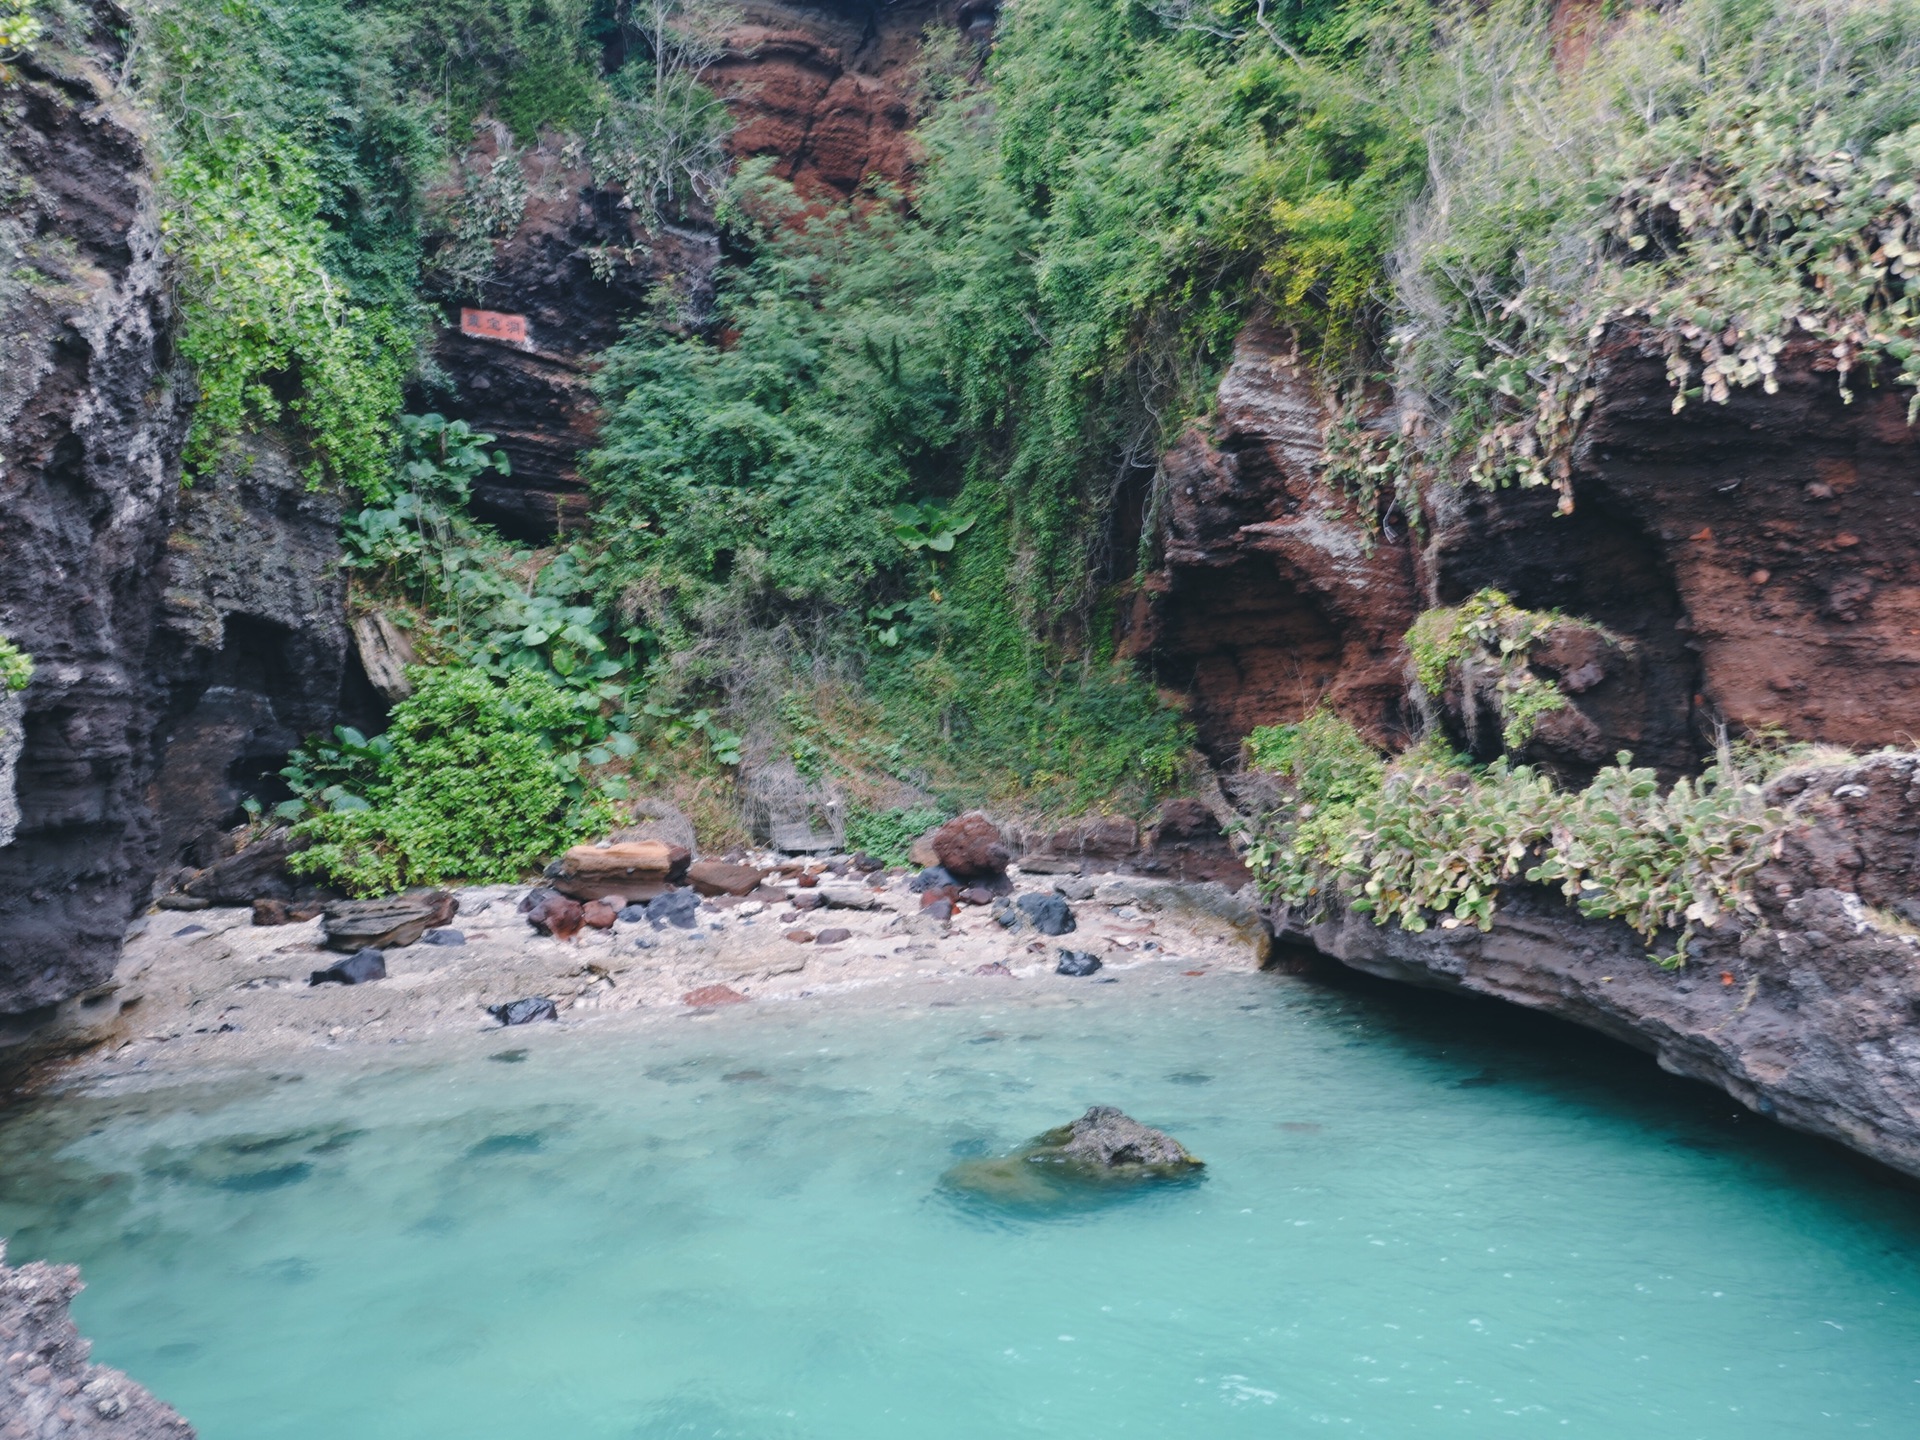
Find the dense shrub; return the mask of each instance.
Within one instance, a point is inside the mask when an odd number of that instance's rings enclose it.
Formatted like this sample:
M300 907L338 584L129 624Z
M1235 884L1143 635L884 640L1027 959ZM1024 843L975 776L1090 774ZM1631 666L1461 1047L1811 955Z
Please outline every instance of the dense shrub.
M326 807L299 821L294 832L311 843L290 862L296 870L326 877L359 894L381 894L406 885L450 881L511 881L610 819L605 806L582 784L578 742L582 717L569 698L523 672L501 682L472 669L415 670L416 692L394 708L391 727L378 746L366 746L330 772L316 773L311 757L297 757L289 776Z

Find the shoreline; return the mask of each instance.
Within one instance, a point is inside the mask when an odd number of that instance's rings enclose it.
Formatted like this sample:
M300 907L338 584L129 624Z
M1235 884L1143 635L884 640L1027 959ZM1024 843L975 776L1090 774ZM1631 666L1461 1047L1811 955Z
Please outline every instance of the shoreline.
M780 908L724 897L703 899L689 929L639 919L563 940L538 935L516 907L533 884L455 888L460 910L445 928L461 932L461 945L414 944L385 951L388 978L352 986L308 983L309 974L346 957L323 946L319 920L259 927L245 908L153 913L134 923L111 994L117 1014L103 1029L25 1071L12 1093L21 1100L71 1088L189 1072L202 1076L265 1067L317 1051L377 1053L460 1036L508 1037L540 1031L555 1022L499 1025L484 1007L534 997L551 999L563 1028L619 1015L690 1016L743 1003L792 1002L924 981L1088 986L1143 966L1257 972L1267 958L1267 932L1252 894L1211 885L1108 876L1071 905L1077 928L1056 938L1002 927L986 907L960 906L949 922L924 914L903 873L870 892L873 908L813 910L794 922ZM1054 974L1062 950L1091 952L1101 960L1101 971L1085 978ZM1055 876L1018 874L1012 894L1053 893ZM850 932L837 944L787 938L799 925Z

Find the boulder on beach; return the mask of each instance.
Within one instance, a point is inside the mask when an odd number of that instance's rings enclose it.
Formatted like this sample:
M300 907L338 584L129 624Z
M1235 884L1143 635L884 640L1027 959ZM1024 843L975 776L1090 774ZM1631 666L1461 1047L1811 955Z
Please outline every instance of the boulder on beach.
M939 863L953 876L962 880L997 880L1004 876L1012 854L995 823L983 813L976 811L961 816L941 826L932 836L932 846Z
M759 887L765 872L759 867L711 859L694 862L685 871L685 879L700 895L712 897L727 895L744 897Z
M1085 977L1093 974L1103 967L1101 960L1091 952L1068 950L1063 949L1059 952L1059 956L1054 973L1071 977Z
M387 978L387 970L383 952L376 948L369 947L324 969L312 971L309 982L311 986L333 983L355 985Z
M687 848L659 840L638 840L574 846L546 869L546 886L578 901L592 901L616 893L630 900L650 899L684 878L692 857Z
M1092 1106L1076 1121L1041 1133L1009 1155L965 1160L947 1170L942 1183L951 1192L1001 1205L1046 1208L1090 1201L1157 1183L1196 1179L1205 1166L1172 1136L1143 1124L1113 1106Z
M516 1026L539 1021L557 1021L557 1010L552 1000L546 997L529 997L484 1008L504 1026Z
M350 954L370 947L382 950L405 947L418 941L426 930L444 925L458 913L458 903L454 896L444 890L417 890L381 899L362 901L339 901L327 905L322 913L322 930L327 947Z
M1014 903L1021 916L1032 929L1045 936L1057 936L1074 931L1077 927L1072 910L1060 895L1049 893L1028 893L1020 896Z

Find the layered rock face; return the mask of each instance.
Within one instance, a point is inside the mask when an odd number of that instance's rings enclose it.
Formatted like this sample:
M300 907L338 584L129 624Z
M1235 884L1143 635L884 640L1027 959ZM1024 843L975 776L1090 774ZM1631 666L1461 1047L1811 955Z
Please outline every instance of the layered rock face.
M0 284L7 348L0 362L0 625L36 662L16 728L0 723L11 843L0 842L0 1015L95 1023L114 1006L105 992L129 918L147 902L158 866L215 860L244 793L267 793L290 745L344 713L366 714L378 705L359 679L345 625L336 498L311 491L272 437L258 438L217 472L183 488L179 460L187 417L169 349L173 315L142 121L118 93L106 67L120 56L113 20L104 17L78 53L49 43L18 64L22 79L8 91L0 192L17 196L0 223L19 260ZM23 1026L0 1027L1 1046Z
M0 1437L39 1440L193 1440L195 1431L173 1411L117 1370L89 1363L90 1344L80 1336L67 1312L81 1285L76 1268L35 1263L11 1269L6 1265L4 1242L0 1242Z
M1404 524L1377 526L1323 476L1325 435L1332 408L1284 335L1260 323L1243 332L1218 393L1217 418L1210 430L1191 429L1164 458L1158 550L1163 560L1136 601L1125 643L1130 653L1150 658L1163 684L1189 694L1201 744L1216 761L1232 761L1248 731L1257 725L1296 720L1325 701L1378 741L1389 742L1406 731L1403 635L1420 609L1414 558Z
M457 306L449 306L434 349L448 388L421 399L496 436L512 465L511 476L485 476L474 486L473 511L514 538L540 542L584 524L590 501L577 459L594 441L598 425L591 380L595 359L637 315L665 309L667 323L695 331L711 324L720 239L704 199L683 194L670 220L596 182L583 159L550 138L516 152L503 127L490 127L467 156L468 171L485 177L505 153L520 169L528 200L518 224L495 245L492 271L480 286L479 305L527 320L524 344L463 333ZM769 3L715 6L700 15L720 53L701 78L726 107L732 124L727 151L736 160L769 157L775 173L808 199L841 200L871 179L906 187L916 158L910 143L912 69L928 24L952 24L982 44L992 29L993 5L941 2L895 6Z
M0 1014L53 1005L108 978L127 922L151 882L152 821L145 804L157 708L154 622L162 580L157 563L171 516L183 424L172 390L166 348L171 315L141 124L94 61L45 50L18 63L21 81L0 95L8 113L0 155L8 191L21 197L0 220L12 259L0 284L0 323L7 338L0 364L0 625L37 663L21 719L24 743L13 778L20 816L11 844L0 849Z

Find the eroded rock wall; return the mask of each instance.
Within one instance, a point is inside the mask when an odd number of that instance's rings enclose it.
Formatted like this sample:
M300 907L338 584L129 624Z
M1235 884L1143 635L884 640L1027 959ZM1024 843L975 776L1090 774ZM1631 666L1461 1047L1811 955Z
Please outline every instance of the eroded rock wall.
M1128 650L1150 660L1162 684L1188 698L1202 747L1218 762L1231 762L1253 726L1296 720L1323 703L1331 704L1382 744L1405 737L1407 724L1403 635L1420 609L1413 554L1405 527L1358 513L1352 500L1324 479L1325 437L1333 407L1283 333L1257 322L1243 331L1219 390L1212 424L1191 428L1164 458L1159 486L1158 568L1146 578L1129 619Z
M168 355L171 310L142 126L105 71L118 43L102 22L86 55L47 45L17 64L21 80L0 93L0 159L10 200L0 221L8 257L0 288L0 624L36 661L32 685L24 692L23 741L14 779L20 816L12 842L0 849L0 1015L54 1005L109 977L128 921L151 884L153 827L145 803L156 715L154 620L162 581L157 562L169 524L183 427Z

